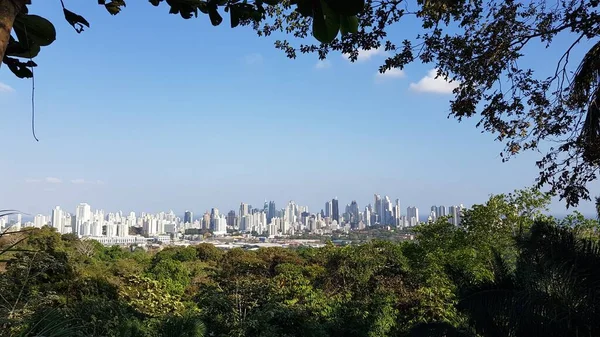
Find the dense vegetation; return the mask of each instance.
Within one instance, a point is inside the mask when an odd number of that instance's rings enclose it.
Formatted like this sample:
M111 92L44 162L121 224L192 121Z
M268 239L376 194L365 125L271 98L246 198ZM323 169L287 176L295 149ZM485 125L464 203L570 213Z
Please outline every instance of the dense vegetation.
M376 240L365 244L337 247L289 249L269 248L252 251L237 249L222 251L209 244L166 248L160 251L126 250L116 247L104 247L93 241L80 240L72 235L60 235L48 227L22 233L24 240L1 256L6 262L0 276L0 335L14 336L490 336L594 336L600 334L599 312L600 253L596 245L598 223L576 214L560 222L542 215L548 198L540 194L527 191L518 194L493 196L486 203L467 210L461 227L452 226L444 219L414 229L416 240L397 243ZM18 240L18 236L3 235L0 247L7 247Z

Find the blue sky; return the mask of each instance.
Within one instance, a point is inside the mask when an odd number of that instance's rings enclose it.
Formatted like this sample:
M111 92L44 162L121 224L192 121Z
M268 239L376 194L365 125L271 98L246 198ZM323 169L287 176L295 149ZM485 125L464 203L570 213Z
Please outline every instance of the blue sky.
M279 208L291 198L317 212L327 199L337 196L343 205L355 199L362 208L377 193L400 199L402 206L415 205L425 210L433 204L470 204L484 202L490 194L501 193L532 185L537 173L534 163L539 154L526 153L502 165L499 155L503 145L474 127L476 120L459 123L447 117L449 105L448 84L427 78L432 66L417 64L382 77L376 73L385 56L381 51L364 52L357 63L349 63L341 54L331 54L326 62L319 62L316 55L304 55L292 61L273 47L273 39L258 38L249 27L230 29L227 17L222 27L212 27L206 16L188 21L169 14L166 5L156 8L144 1L131 1L121 14L113 18L94 2L69 0L66 7L87 17L92 27L79 35L64 21L58 1L35 1L31 11L48 17L57 27L57 42L43 49L37 59L36 80L37 134L41 142L35 142L30 131L30 81L16 79L4 66L0 71L0 99L3 121L0 125L0 138L5 145L0 167L1 208L15 208L31 214L46 213L57 204L70 211L81 201L111 211L205 210L215 206L223 210L236 209L241 201L259 205L266 199L276 200ZM407 23L390 33L396 37L419 28ZM552 206L553 213L565 213L564 204L556 200ZM531 49L531 60L553 52ZM592 203L581 203L579 211L592 214ZM591 193L598 192L598 184L591 185ZM565 45L559 39L557 49Z

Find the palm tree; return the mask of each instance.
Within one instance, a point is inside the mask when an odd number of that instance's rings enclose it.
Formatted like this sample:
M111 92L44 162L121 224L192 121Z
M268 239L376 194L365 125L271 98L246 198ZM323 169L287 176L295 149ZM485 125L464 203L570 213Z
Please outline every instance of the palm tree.
M600 336L600 322L597 318L600 314L600 247L592 241L579 238L568 228L561 228L545 222L537 222L532 228L529 236L520 241L520 257L513 272L499 256L495 263L495 280L464 291L459 306L470 318L471 322L479 334L488 337L504 336L513 337L538 336Z

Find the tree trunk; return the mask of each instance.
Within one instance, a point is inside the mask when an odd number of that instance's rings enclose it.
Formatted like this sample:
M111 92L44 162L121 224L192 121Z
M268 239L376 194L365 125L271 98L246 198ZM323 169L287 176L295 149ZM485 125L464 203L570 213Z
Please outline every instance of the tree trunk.
M21 10L26 3L30 3L30 0L0 0L0 67L9 42L10 36L14 21L17 15Z

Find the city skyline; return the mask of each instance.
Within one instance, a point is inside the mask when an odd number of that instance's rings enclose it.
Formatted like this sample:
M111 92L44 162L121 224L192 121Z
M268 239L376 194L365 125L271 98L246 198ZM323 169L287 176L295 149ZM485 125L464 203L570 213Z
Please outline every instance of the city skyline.
M331 203L332 199L337 199L339 204L338 209L339 214L343 213L345 207L356 201L360 209L371 203L375 207L375 202L370 198L365 197L357 198L350 198L343 200L337 197L323 200L321 207L316 201L309 202L299 201L297 199L281 200L263 199L256 202L243 202L234 203L232 206L211 205L192 207L189 202L186 207L174 205L171 207L167 205L161 207L149 208L143 208L109 207L97 206L97 208L103 210L111 212L123 212L127 213L131 212L156 213L167 211L174 211L176 215L183 219L188 211L192 213L194 219L201 217L204 212L209 211L213 208L217 208L223 212L228 212L233 210L238 214L240 203L245 203L252 206L255 209L269 209L269 203L274 202L276 206L286 204L291 201L307 206L311 213L316 213L323 210L324 214L328 214L327 203ZM408 203L402 202L402 198L393 197L393 201L399 200L402 207L402 213L406 212L406 206L417 207L421 212L420 220L426 219L431 205L457 205L461 204L466 208L470 208L473 204L456 201L434 201L423 203ZM56 204L50 207L35 207L36 211L30 212L25 211L16 207L12 207L19 211L25 219L33 218L37 214L46 214L48 209L67 204ZM549 213L554 216L562 217L573 212L574 209L554 211L551 206ZM594 209L587 209L582 214L589 217L595 217ZM77 213L76 206L66 206L64 209L72 213ZM481 204L486 202L489 196L475 204ZM88 200L87 203L97 205L99 204ZM332 209L333 212L333 205L330 205ZM232 203L227 203L227 205L231 205ZM281 209L277 206L277 210ZM77 202L74 205L81 203Z
M332 234L334 232L348 233L354 230L368 229L375 225L384 226L389 229L403 230L417 226L421 222L418 207L408 206L404 215L398 198L393 203L389 197L374 194L373 202L366 205L363 212L355 199L346 205L344 211L340 212L338 197L325 201L325 209L310 211L307 206L290 201L282 208L278 209L274 201L265 201L262 208L246 203L240 203L238 215L234 209L226 213L214 207L197 218L187 209L181 218L172 211L155 213L137 212L106 212L101 209L94 209L90 204L83 202L77 205L73 214L58 206L54 207L49 215L38 214L29 221L18 214L12 220L9 215L0 217L0 231L18 231L25 227L38 227L49 226L62 234L73 234L81 238L90 238L105 244L122 244L141 243L149 241L168 242L177 241L197 230L209 230L214 236L228 236L234 233L253 236L286 237L307 233L314 235ZM433 221L442 216L449 216L448 221L456 226L460 226L465 209L461 203L459 206L432 206L426 221Z

